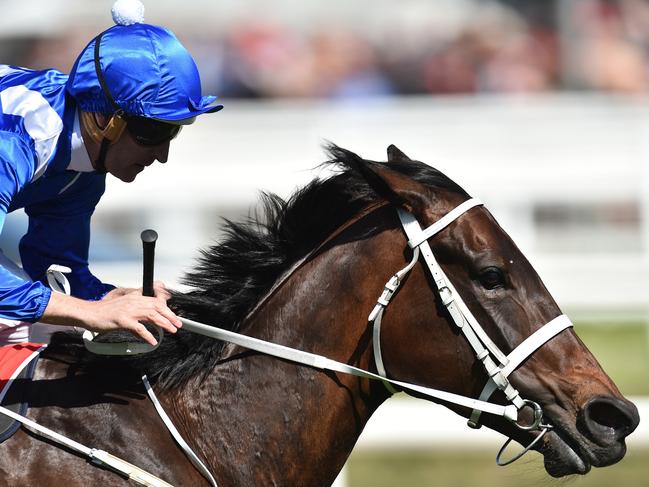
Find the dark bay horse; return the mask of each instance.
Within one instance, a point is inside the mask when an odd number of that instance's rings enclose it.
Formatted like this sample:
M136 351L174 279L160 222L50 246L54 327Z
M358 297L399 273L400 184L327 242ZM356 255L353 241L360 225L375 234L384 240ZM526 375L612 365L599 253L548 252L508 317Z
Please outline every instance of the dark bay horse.
M220 486L327 486L333 482L372 413L390 396L382 382L315 369L182 331L166 338L154 353L136 357L107 359L88 355L75 337L57 335L39 363L33 383L16 385L14 395L26 394L30 405L29 417L88 446L104 449L139 466L176 486L200 486L208 484L173 442L144 392L140 376L145 371L178 429L214 474ZM410 260L411 255L394 206L405 208L427 227L468 198L463 189L435 169L407 157L392 145L388 150L388 163L369 162L346 150L331 145L329 153L340 171L328 180L316 180L286 202L268 195L265 219L227 225L224 241L204 251L195 269L185 278L192 290L174 295L171 305L180 315L375 371L371 331L367 319L387 279ZM626 452L625 439L640 422L635 407L624 398L571 328L566 329L540 347L509 378L522 396L537 402L554 428L534 447L544 455L546 471L556 478L619 462ZM561 312L530 264L485 208L476 206L429 240L445 272L496 345L507 353ZM423 263L419 260L386 310L381 331L382 353L387 376L476 398L488 380L471 347L451 320ZM23 429L0 446L0 484L10 486L117 486L129 484L117 474L90 465L82 458ZM522 431L503 418L483 413L482 423L526 445L539 433ZM458 413L468 417L471 409L450 405ZM506 403L500 391L491 400Z

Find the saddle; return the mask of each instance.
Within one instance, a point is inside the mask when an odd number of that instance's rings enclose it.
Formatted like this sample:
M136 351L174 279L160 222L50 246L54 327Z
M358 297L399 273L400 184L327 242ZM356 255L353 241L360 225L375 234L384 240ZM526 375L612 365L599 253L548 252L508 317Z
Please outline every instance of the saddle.
M0 347L0 404L13 412L24 416L28 410L27 397L28 387L11 387L16 383L25 384L33 378L40 353L48 345L40 343L23 343L7 345ZM14 434L20 427L22 423L0 413L0 443L4 442Z

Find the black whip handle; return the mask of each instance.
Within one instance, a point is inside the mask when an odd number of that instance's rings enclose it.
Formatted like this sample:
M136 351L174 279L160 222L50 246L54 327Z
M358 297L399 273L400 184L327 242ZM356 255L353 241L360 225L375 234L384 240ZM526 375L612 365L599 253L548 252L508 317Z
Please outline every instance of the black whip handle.
M158 236L157 232L151 229L146 229L141 234L141 238L143 246L143 295L153 297L154 293L153 285L154 273L155 246Z

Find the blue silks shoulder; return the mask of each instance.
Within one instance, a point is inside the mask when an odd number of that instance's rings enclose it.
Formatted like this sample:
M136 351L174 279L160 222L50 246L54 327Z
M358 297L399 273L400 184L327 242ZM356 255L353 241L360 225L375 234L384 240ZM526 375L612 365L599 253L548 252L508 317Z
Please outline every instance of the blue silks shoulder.
M54 70L34 71L0 65L0 230L7 213L23 207L29 218L28 231L19 244L23 268L35 282L24 281L0 266L0 317L22 321L37 321L42 315L49 301L51 292L45 284L45 272L51 264L65 265L73 270L69 277L73 295L86 299L99 299L114 286L102 283L90 273L87 263L91 216L105 189L105 175L90 171L80 172L68 169L71 157L73 130L77 107L75 101L64 91L68 76Z

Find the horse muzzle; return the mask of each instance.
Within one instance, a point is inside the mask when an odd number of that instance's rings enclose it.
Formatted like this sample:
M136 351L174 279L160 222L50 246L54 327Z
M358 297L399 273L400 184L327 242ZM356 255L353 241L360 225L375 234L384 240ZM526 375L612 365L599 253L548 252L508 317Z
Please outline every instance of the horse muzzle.
M586 403L577 414L576 420L571 421L565 420L566 412L556 416L548 409L549 417L554 425L554 429L547 434L539 450L543 454L546 471L553 477L560 477L573 474L587 474L591 467L602 467L614 464L621 460L626 452L625 439L635 430L639 423L639 415L636 406L624 399L613 396L597 396Z

